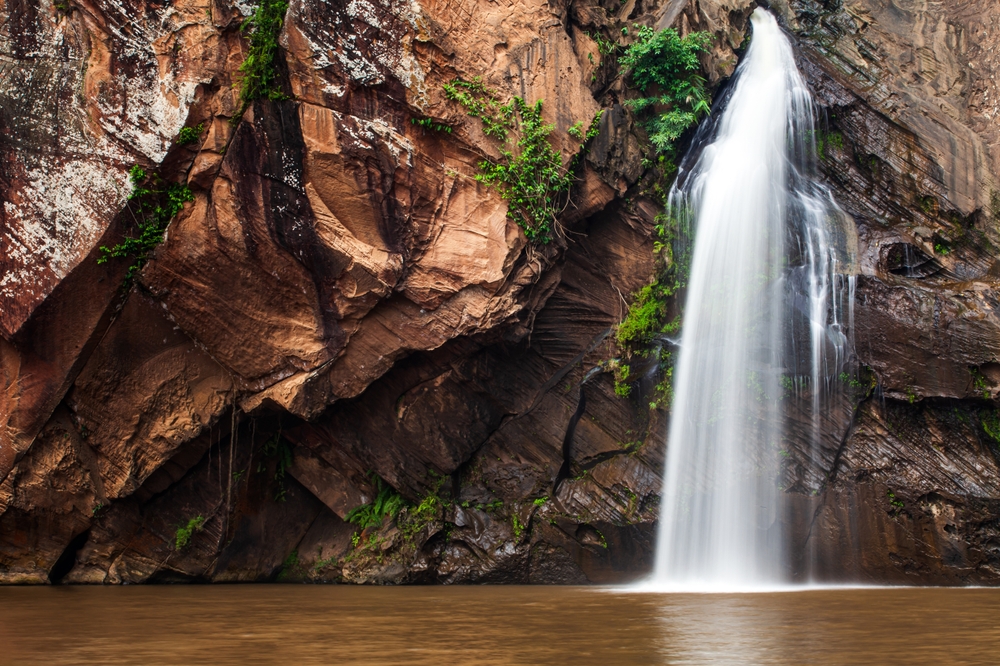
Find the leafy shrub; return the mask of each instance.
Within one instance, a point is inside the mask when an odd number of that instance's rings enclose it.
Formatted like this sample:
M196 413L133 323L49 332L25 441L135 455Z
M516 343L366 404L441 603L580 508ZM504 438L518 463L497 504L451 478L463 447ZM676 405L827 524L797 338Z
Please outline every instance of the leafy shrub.
M184 183L168 183L155 173L148 175L144 169L135 164L129 172L129 177L134 189L129 198L127 208L136 224L138 236L128 236L120 243L110 248L104 246L100 246L101 256L96 262L104 265L112 258L131 258L132 262L125 276L125 286L129 285L138 271L145 265L151 251L163 241L164 234L171 220L180 212L185 202L195 200L191 190Z
M261 0L254 13L243 22L241 30L248 35L249 47L246 58L238 69L242 76L239 82L240 90L240 105L232 123L237 123L251 103L256 99L265 98L276 100L287 99L287 95L280 89L276 64L279 46L278 41L288 4L285 0Z
M685 131L697 121L700 116L710 111L710 101L704 78L698 75L699 67L698 54L707 50L711 37L707 32L693 32L682 39L674 28L658 31L643 25L638 31L636 41L627 47L618 61L628 69L632 82L646 96L624 102L638 113L647 112L653 114L643 122L653 144L662 154L672 154L675 143Z
M604 38L600 33L592 33L588 31L583 33L596 42L600 55L609 55L619 50L622 46L619 43L609 39ZM592 62L594 58L590 58Z
M179 527L175 535L175 550L179 551L185 548L189 544L194 533L201 530L206 520L203 516L199 515L188 521L186 525Z
M186 145L197 142L204 130L204 124L200 124L193 127L185 127L180 130L176 143L179 145Z
M650 342L653 336L660 328L660 324L666 313L666 306L664 290L658 281L642 288L636 295L624 319L620 324L616 335L620 344L644 344Z
M657 268L652 281L634 294L628 311L616 330L616 341L625 358L648 357L651 343L660 335L675 335L680 331L681 319L679 315L669 318L669 302L686 284L689 271L689 250L683 251L679 257L673 257L671 251L673 231L677 226L677 220L669 213L662 213L656 217L654 251L657 256ZM650 408L667 407L672 399L673 354L665 350L661 344L652 349L658 355L659 367L662 380L654 389L650 402ZM613 368L615 375L615 391L621 397L628 397L631 392L631 374L629 364L619 361Z
M456 80L444 86L446 96L464 107L469 115L481 120L485 134L500 143L501 158L499 162L485 160L480 163L476 179L488 186L496 188L508 204L508 216L520 226L528 239L545 244L549 242L559 216L565 208L572 183L575 160L564 168L561 153L553 148L549 138L555 127L543 121L541 99L531 106L522 97L514 97L508 104L501 104L495 91L487 88L478 77L470 81ZM584 136L581 121L571 128L569 134L580 141L587 141L598 134L599 111Z
M619 346L625 349L630 355L651 342L657 335L678 333L681 321L676 317L668 322L668 300L686 285L689 267L689 252L685 252L681 257L669 258L673 229L677 224L676 220L668 213L662 213L656 217L654 251L658 257L656 274L651 283L647 285L634 294L628 311L617 329L616 338Z

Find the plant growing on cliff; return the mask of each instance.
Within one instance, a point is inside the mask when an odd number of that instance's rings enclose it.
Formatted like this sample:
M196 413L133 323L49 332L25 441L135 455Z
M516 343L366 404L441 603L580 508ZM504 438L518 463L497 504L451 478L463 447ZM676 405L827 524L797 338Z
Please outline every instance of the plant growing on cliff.
M521 538L526 528L525 524L521 521L519 516L515 513L511 513L513 537L515 541L520 541Z
M698 74L700 67L698 54L707 50L711 37L708 32L693 32L682 39L674 28L657 31L645 26L638 28L637 40L628 46L618 62L628 69L630 79L644 96L637 99L628 100L624 103L638 113L648 114L644 124L652 143L661 154L672 157L675 143L688 128L696 123L699 117L710 112L710 99L707 91L705 79Z
M970 372L975 392L981 395L984 400L990 399L991 395L990 386L986 378L982 373L978 367L971 367Z
M308 573L307 569L304 567L300 561L298 549L294 549L285 559L277 576L276 580L280 582L285 581L293 577L301 577Z
M175 550L179 551L183 549L189 544L192 537L196 532L201 530L206 520L203 516L199 515L187 521L186 525L179 527L175 535Z
M894 508L890 511L890 515L897 516L904 510L905 506L904 502L898 498L892 490L887 490L886 494L889 504Z
M603 37L600 33L596 32L592 33L588 31L584 33L597 44L600 55L609 55L619 50L622 46L617 42Z
M819 159L825 161L827 158L826 147L833 147L839 151L843 150L844 146L843 135L839 132L826 132L819 130L806 132L814 139L816 149L816 153Z
M204 130L204 124L202 122L196 126L190 127L185 127L180 130L176 143L181 146L191 144L197 142Z
M699 75L699 54L707 50L710 39L709 33L696 32L681 38L675 29L656 31L648 27L636 26L636 40L626 47L618 62L626 69L627 78L644 96L623 102L640 117L658 157L643 159L643 166L656 172L646 193L665 205L669 178L676 168L673 163L675 144L685 132L710 110L706 80ZM680 332L681 315L671 312L672 299L685 286L689 269L689 246L680 246L679 256L674 256L674 241L681 227L681 220L690 216L688 211L669 209L656 218L653 248L656 256L656 267L651 282L634 294L629 308L616 330L616 343L624 358L613 365L616 393L623 398L630 395L633 380L629 361L635 357L645 358L654 353L659 363L660 380L650 397L649 407L653 409L669 405L672 399L672 372L673 354L664 348L665 338Z
M285 479L288 471L292 465L293 459L291 446L286 440L282 438L280 430L266 441L261 450L265 459L273 459L275 466L274 478L276 485L274 498L276 502L284 502L287 497L287 488L285 484ZM264 472L267 466L265 461L261 461L258 464L257 473Z
M672 394L673 355L659 343L650 351L652 345L662 338L679 334L681 322L680 315L670 316L670 301L686 284L689 265L689 253L685 251L675 258L672 253L673 230L677 227L677 220L670 213L661 213L656 219L654 245L656 257L656 269L652 281L634 294L628 310L616 330L615 339L625 358L646 357L652 352L658 356L661 380L656 386L650 399L650 408L654 409L671 404ZM621 397L628 397L631 392L631 374L629 365L625 362L617 362L612 368L615 373L615 391Z
M362 530L371 527L377 527L381 525L387 515L394 518L406 505L405 499L391 486L380 477L371 472L370 477L375 488L376 494L375 499L370 503L353 508L345 517L346 521L355 524Z
M127 271L124 284L128 286L136 274L146 263L152 250L163 241L164 234L170 222L180 211L186 202L195 200L191 190L184 183L168 183L156 173L149 174L136 164L129 172L129 178L133 186L133 191L129 197L126 208L135 224L138 236L128 236L120 243L110 248L103 246L99 247L101 254L96 263L104 264L113 258L131 258L132 262Z
M995 410L987 413L981 417L981 423L984 431L993 441L993 446L1000 450L1000 414Z
M520 226L528 239L545 244L550 241L559 217L569 202L569 192L574 180L575 159L567 166L563 165L561 153L552 146L551 137L554 126L543 121L541 99L532 105L519 96L505 104L501 104L496 91L487 88L477 76L471 81L456 80L444 85L446 96L464 107L469 115L480 119L485 134L499 143L500 161L485 160L480 163L476 179L488 186L496 188L508 204L508 216ZM599 112L584 135L581 122L571 128L570 135L580 141L587 141L598 133Z
M452 129L449 125L438 122L431 118L423 117L425 118L411 118L411 124L418 126L426 130L451 134L452 133Z
M254 13L243 22L241 29L247 36L249 44L247 55L238 70L242 75L239 81L240 95L240 105L232 120L233 124L238 123L244 112L254 100L265 98L276 100L288 99L279 86L279 75L277 67L278 40L288 6L286 0L261 0Z

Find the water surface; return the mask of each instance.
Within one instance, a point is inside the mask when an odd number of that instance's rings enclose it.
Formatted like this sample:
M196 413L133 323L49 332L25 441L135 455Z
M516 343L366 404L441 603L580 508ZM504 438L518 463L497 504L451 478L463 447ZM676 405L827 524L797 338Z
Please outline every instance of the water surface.
M431 587L365 588L342 586L247 585L232 586L0 588L0 664L589 664L996 664L1000 659L1000 591L980 589L866 589L730 595L643 594L574 587Z

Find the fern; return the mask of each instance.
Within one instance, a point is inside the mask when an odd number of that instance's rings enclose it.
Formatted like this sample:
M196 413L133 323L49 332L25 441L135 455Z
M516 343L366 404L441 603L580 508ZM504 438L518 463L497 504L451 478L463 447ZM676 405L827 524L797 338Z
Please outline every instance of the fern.
M361 529L380 526L387 515L394 518L406 504L404 498L391 486L380 477L372 473L371 478L375 486L376 494L375 498L371 503L355 507L345 516L345 520L356 525Z

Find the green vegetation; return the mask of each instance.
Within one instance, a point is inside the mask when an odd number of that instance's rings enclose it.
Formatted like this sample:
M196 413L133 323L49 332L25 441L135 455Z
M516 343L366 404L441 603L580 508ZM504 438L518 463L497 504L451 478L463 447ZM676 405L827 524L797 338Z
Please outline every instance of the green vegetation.
M277 576L278 581L286 580L296 574L301 575L305 573L304 567L300 564L298 551L296 548L286 557Z
M756 371L750 371L747 376L747 387L749 394L753 396L756 402L763 403L770 401L771 397L766 392L764 388L760 373Z
M866 156L857 156L857 160L862 169L867 170L872 179L876 180L880 179L882 164L882 160L877 155L869 154Z
M987 400L991 398L990 386L985 377L979 369L975 367L970 368L970 373L972 377L974 390L982 396L982 398Z
M179 145L187 145L197 142L204 130L204 124L201 123L193 127L185 127L180 130L176 143Z
M549 500L549 496L543 496L534 500L533 499L533 504L537 507L541 507Z
M522 523L519 517L516 513L512 513L511 516L513 533L515 541L519 541L524 532L526 526Z
M277 487L274 498L278 503L286 501L287 489L285 482L287 472L292 464L292 446L282 438L279 430L263 444L262 451L265 458L275 460L275 469L274 478ZM266 470L266 461L258 462L257 474Z
M656 279L654 282L644 287L634 295L633 301L625 317L618 327L616 338L620 345L631 345L635 346L649 344L657 334L674 334L679 331L680 323L679 316L666 323L667 304L666 299L674 295L677 289L670 285L663 285Z
M146 263L152 250L163 241L164 234L170 222L182 209L185 202L195 200L191 190L184 183L168 183L157 174L149 174L136 164L129 172L129 178L134 190L129 197L126 209L131 215L139 233L136 237L128 236L120 243L110 248L101 245L101 256L97 261L98 265L106 263L112 258L129 258L132 262L126 274L124 286L130 285L136 274Z
M279 46L278 39L283 23L288 4L285 0L261 0L254 13L243 22L241 30L247 34L249 45L247 54L238 71L243 75L239 80L240 94L240 105L231 122L237 124L248 107L254 100L265 98L276 100L288 99L280 87L278 79L277 60Z
M614 374L615 382L614 386L616 395L622 398L628 398L631 394L631 387L630 376L631 370L630 366L615 359L611 362L610 367Z
M471 81L456 80L444 86L446 96L461 105L469 115L482 121L484 134L498 142L501 157L498 162L487 160L480 162L476 179L487 186L496 188L508 204L508 216L520 226L529 240L545 244L550 241L559 217L568 203L576 159L564 168L560 152L553 147L550 138L555 126L544 122L542 115L542 100L530 105L522 97L514 97L507 105L500 102L496 91L487 88L478 76ZM585 135L582 130L582 122L575 124L570 135L581 141L589 140L598 133L599 112L592 121Z
M347 521L353 523L363 530L369 527L377 527L381 525L387 515L395 518L406 503L403 497L391 486L380 477L372 472L370 476L376 492L376 497L371 503L355 507L345 517Z
M419 126L427 130L446 133L452 133L452 128L445 124L439 123L430 118L411 118L411 124Z
M846 372L842 372L839 376L840 381L854 389L862 389L867 388L866 384L865 384L858 379Z
M919 206L922 212L927 215L934 215L938 208L938 202L936 198L928 195L919 197Z
M446 477L437 477L435 484L416 506L404 505L405 511L401 512L397 521L400 530L407 543L412 543L415 538L425 527L441 517L441 512L447 501L440 496L440 490Z
M950 251L950 247L946 243L942 242L934 243L934 252L943 256L947 255Z
M680 318L667 319L668 310L667 301L686 285L689 269L689 259L686 255L675 260L670 249L673 238L673 231L677 225L676 219L667 213L661 213L656 217L654 251L657 256L657 274L653 281L634 294L629 310L617 329L616 340L620 346L633 349L649 344L658 335L665 334L670 335L680 331Z
M1000 449L1000 415L995 409L981 418L981 424L986 434L993 440L994 446Z
M681 326L680 315L670 316L669 302L686 284L689 271L689 253L685 252L680 258L674 258L671 249L673 230L677 228L677 219L665 212L656 217L654 252L657 256L657 269L652 281L634 294L628 310L616 332L616 342L626 358L647 357L650 352L649 348L658 336L672 336L679 333ZM650 402L650 409L669 406L672 400L673 353L657 345L654 350L658 357L661 380L654 390ZM620 397L627 397L630 393L630 369L626 363L617 363L612 367L616 376L615 391Z
M440 497L434 492L427 495L411 512L411 516L419 520L427 522L437 517L440 508L442 504Z
M665 205L670 178L676 169L673 162L676 141L710 109L706 81L698 74L700 67L698 55L706 50L711 38L708 33L693 33L682 39L675 29L655 31L648 27L637 27L636 41L626 47L618 62L626 68L630 81L644 96L624 102L639 115L657 155L643 160L644 168L654 169L654 176L647 187L647 194ZM679 226L679 218L687 212L668 210L656 217L654 249L657 258L656 271L650 283L634 294L628 311L616 330L616 342L627 362L635 356L646 358L651 352L658 355L661 380L653 392L649 405L652 410L669 405L672 400L673 353L654 343L659 337L677 335L681 326L681 317L672 306L674 297L686 285L690 260L688 249L680 256L674 256L673 245ZM616 393L622 397L630 395L631 370L625 361L614 364Z
M194 533L201 530L206 520L203 516L199 515L187 521L187 524L178 528L175 537L175 550L179 551L185 548L189 544Z
M674 28L656 31L646 26L638 28L637 40L626 48L619 61L629 71L631 80L644 96L624 103L638 113L647 112L648 116L644 123L651 142L660 153L669 159L673 157L675 143L688 128L695 124L700 116L710 112L710 104L705 79L698 74L700 67L698 53L706 52L712 36L705 32L693 32L682 39Z
M416 505L409 502L397 491L373 472L368 472L376 491L376 497L372 502L355 508L347 514L346 520L361 528L352 535L351 543L356 550L346 557L345 562L365 553L373 556L380 564L385 553L395 549L397 557L401 549L416 548L416 538L425 527L440 518L445 501L439 493L447 477L438 475L431 471L435 481L426 496ZM393 531L385 532L378 530L386 521L387 516L393 519L398 530L398 539ZM364 530L371 530L367 537L363 538ZM449 528L445 525L446 536Z
M335 555L329 556L331 557L317 559L313 567L313 571L316 572L320 571L332 565L336 564L339 558ZM321 548L318 554L321 556L322 552Z
M619 506L622 507L622 515L623 521L614 520L615 524L620 525L627 525L635 523L641 511L641 499L631 488L624 484L620 485L616 484L616 499Z
M632 440L628 442L619 443L622 449L625 453L629 455L633 455L639 451L642 447L643 443L641 440Z
M499 511L503 508L503 501L499 499L496 499L486 504L477 504L477 509L485 511L489 513L495 513Z
M618 51L622 47L619 43L609 39L604 38L601 34L597 33L586 32L585 34L593 40L597 44L599 53L602 55L609 55Z
M892 490L887 490L887 498L890 504L895 509L892 511L892 515L897 516L902 512L905 507L904 503L898 499Z
M831 132L815 131L813 135L815 140L816 152L820 160L827 160L826 147L835 147L838 151L843 150L844 144L842 133L836 132Z

